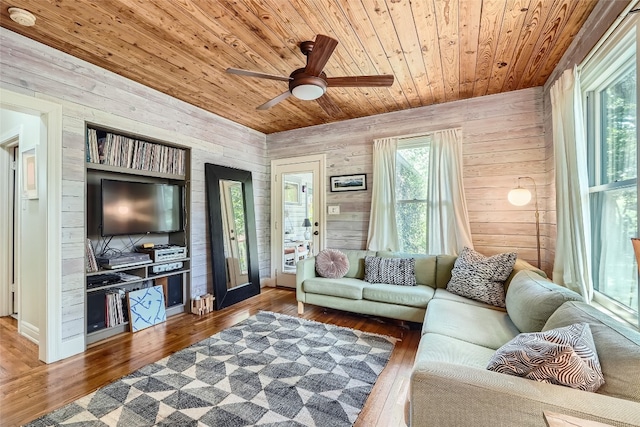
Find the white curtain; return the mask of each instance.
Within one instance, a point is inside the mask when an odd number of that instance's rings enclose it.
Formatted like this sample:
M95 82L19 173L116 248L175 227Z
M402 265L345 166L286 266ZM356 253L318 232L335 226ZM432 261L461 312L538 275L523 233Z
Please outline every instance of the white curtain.
M465 246L473 248L463 183L462 145L460 128L434 132L430 149L429 164L429 173L427 193L427 254L446 254L457 255Z
M399 243L396 218L396 205L395 184L396 164L397 138L374 139L373 164L373 181L371 209L367 243L367 249L372 250L380 250L399 251Z
M578 292L583 296L586 302L590 302L593 295L593 286L590 275L590 223L588 189L588 176L585 131L583 121L582 103L577 66L564 72L551 88L552 117L555 166L557 225L557 239L553 275L554 281Z

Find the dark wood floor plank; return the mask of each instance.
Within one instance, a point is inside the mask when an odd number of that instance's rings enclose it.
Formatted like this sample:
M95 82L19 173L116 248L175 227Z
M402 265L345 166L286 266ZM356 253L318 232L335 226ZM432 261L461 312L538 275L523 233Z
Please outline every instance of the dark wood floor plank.
M9 317L0 318L0 426L18 426L75 400L142 367L210 336L263 310L298 316L294 290L265 287L260 295L225 309L202 316L183 314L171 317L164 323L133 334L123 334L93 345L84 353L49 365L39 362L37 346L18 334L16 320ZM303 318L390 336L398 339L390 361L378 380L355 426L404 426L402 414L411 369L420 335L419 325L361 315L306 305Z

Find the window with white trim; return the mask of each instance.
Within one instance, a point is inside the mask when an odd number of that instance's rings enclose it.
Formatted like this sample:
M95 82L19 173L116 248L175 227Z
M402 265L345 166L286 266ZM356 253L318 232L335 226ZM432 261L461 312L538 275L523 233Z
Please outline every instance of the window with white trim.
M396 155L396 217L400 247L401 252L414 253L426 253L427 243L427 192L429 157L429 144L431 140L430 135L399 139Z
M587 137L589 185L589 200L591 219L591 266L596 301L632 323L638 324L639 290L638 269L630 238L639 236L638 207L638 116L637 103L638 99L637 82L638 69L636 52L637 38L636 32L637 18L630 18L627 22L609 37L598 51L583 67L581 85L584 95Z

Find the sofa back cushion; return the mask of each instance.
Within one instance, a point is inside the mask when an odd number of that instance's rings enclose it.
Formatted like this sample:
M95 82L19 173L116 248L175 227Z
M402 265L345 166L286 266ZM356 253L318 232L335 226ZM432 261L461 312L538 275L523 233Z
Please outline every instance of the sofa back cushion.
M448 255L438 255L436 262L436 288L446 289L447 285L451 279L452 275L452 271L458 256Z
M633 401L640 402L640 388L637 383L640 376L640 333L608 316L597 309L583 302L570 301L565 303L553 313L544 326L543 331L570 325L576 323L585 322L589 324L604 377L605 383L598 389L597 393L616 397Z
M412 254L388 251L378 251L376 256L383 258L415 258L415 264L414 268L415 274L416 284L429 286L435 288L436 278L436 256L432 255L418 254Z
M341 251L347 256L349 263L349 269L343 277L350 278L355 278L363 280L365 275L365 263L364 258L367 256L375 256L376 252L374 251L363 250L341 249Z
M566 301L583 301L582 297L575 292L551 282L531 270L522 270L514 277L506 293L506 309L512 321L521 332L540 332L550 316Z
M510 284L513 279L520 271L525 270L531 271L535 273L544 278L548 278L545 272L538 268L537 268L526 261L518 258L516 261L512 271L510 275L505 282L505 292L508 292L508 288Z

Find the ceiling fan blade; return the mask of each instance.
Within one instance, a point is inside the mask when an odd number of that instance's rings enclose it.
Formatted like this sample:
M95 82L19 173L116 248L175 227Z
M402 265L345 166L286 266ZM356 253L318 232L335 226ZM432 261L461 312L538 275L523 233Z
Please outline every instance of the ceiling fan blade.
M227 73L245 76L253 77L262 78L281 81L290 81L292 77L286 76L282 76L259 72L250 71L241 69L231 68L227 68L226 71Z
M291 91L287 91L283 93L261 105L256 108L258 110L266 110L286 99L291 95Z
M364 76L342 77L331 77L326 79L328 87L386 87L391 86L394 82L394 75L376 75L374 76Z
M342 110L334 103L332 99L325 94L319 98L317 98L317 102L321 107L329 116L333 117L337 117L342 115Z
M337 40L324 35L318 34L316 38L312 51L308 55L307 60L307 64L305 69L305 73L314 76L319 76L330 57L338 44Z

